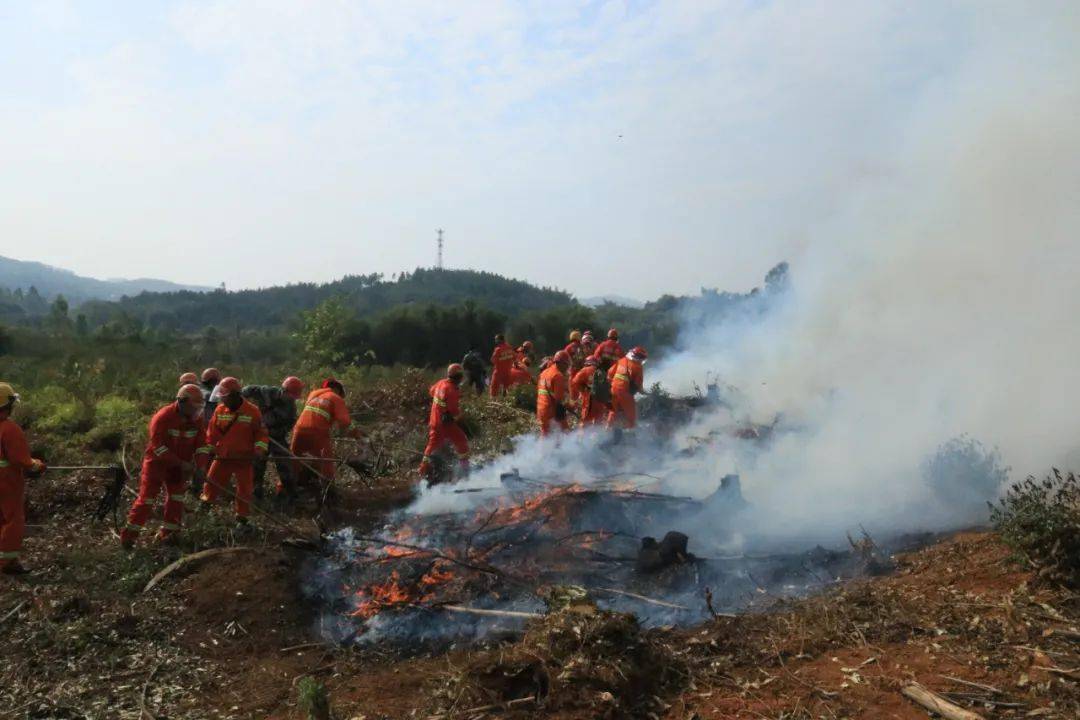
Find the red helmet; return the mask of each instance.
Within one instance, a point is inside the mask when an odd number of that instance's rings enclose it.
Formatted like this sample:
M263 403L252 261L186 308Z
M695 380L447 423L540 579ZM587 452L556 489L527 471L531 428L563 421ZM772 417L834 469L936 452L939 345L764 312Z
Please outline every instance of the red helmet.
M217 387L218 395L222 397L240 392L242 388L240 381L237 378L229 376L221 380Z
M201 375L201 380L204 382L216 382L220 381L222 376L220 371L217 368L211 367L204 370Z
M464 376L464 367L459 363L453 363L448 366L447 371L447 377L451 379L460 378Z
M282 388L287 395L294 399L299 399L302 395L304 388L304 383L297 376L289 376L284 379L282 383Z
M563 350L559 350L553 357L553 362L558 365L569 364L571 360L569 354Z
M610 328L607 334L608 339L617 340L620 336L616 328Z
M197 404L201 406L205 404L204 396L202 389L197 385L192 383L188 383L181 386L177 392L176 399L182 402Z
M332 390L343 398L345 394L345 388L341 382L333 378L326 378L321 385L322 388Z
M646 348L642 346L637 346L632 349L631 353L636 359L641 360L647 359L648 355Z
M533 348L533 344L531 341L527 340L522 343L522 348L527 351L531 351Z
M194 384L192 385L198 384L199 378L192 372L185 372L179 376L178 382L180 386L181 385Z

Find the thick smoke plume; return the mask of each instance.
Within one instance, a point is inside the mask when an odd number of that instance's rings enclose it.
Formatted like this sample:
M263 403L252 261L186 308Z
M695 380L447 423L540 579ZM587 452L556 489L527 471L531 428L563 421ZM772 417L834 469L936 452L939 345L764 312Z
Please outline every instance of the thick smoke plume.
M939 528L986 520L984 500L1011 466L1013 477L1077 463L1080 432L1069 394L1080 386L1080 300L1072 284L1080 259L1080 68L1075 47L1078 11L1062 3L1036 18L999 9L974 29L966 63L924 93L879 155L865 160L875 173L855 173L840 211L805 229L805 252L791 259L790 281L772 283L739 312L687 316L680 350L647 371L647 382L661 381L670 392L684 392L712 375L734 389L729 406L700 416L662 448L640 437L623 451L615 469L640 469L668 478L668 489L704 496L729 472L739 472L744 493L757 510L747 528L758 535L830 536L863 523L881 530ZM614 469L609 454L598 469L594 443L575 439L557 447L531 440L471 481L482 486L508 467L574 480ZM748 423L774 427L768 443L733 442L730 429ZM416 509L443 509L463 496L422 497ZM952 469L977 491L969 497L949 486ZM702 453L678 454L702 438L712 438Z
M928 92L892 145L871 161L882 170L852 185L842 213L806 229L807 251L792 260L791 287L766 316L695 327L681 352L663 362L658 377L672 389L685 389L711 371L740 390L736 416L790 428L742 469L744 493L764 511L758 518L762 530L809 530L859 522L904 529L973 521L971 508L946 502L932 485L935 453L944 442L965 435L998 450L1014 477L1077 464L1080 430L1071 398L1080 384L1080 299L1074 287L1080 262L1080 54L1075 49L1078 11L1061 5L1038 17L995 18L977 29L965 68Z

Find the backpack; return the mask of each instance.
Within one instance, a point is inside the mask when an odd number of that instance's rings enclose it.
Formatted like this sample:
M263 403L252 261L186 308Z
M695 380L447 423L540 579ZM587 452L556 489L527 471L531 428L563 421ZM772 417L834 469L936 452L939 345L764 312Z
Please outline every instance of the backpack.
M611 387L606 372L597 367L594 371L590 388L590 399L607 404L611 403Z

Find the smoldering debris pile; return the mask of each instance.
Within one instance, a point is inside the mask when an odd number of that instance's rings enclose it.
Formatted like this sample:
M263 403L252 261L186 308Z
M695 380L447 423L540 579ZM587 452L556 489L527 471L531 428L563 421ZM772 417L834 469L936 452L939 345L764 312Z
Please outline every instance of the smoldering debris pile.
M799 595L867 571L866 549L840 552L816 548L806 552L752 556L705 553L730 541L730 528L724 526L744 508L737 477L728 475L714 494L702 500L653 492L621 479L560 485L536 481L513 472L503 474L500 494L465 511L420 515L396 514L382 529L367 536L344 530L312 579L324 609L321 623L325 632L337 641L441 642L461 637L481 637L497 630L520 630L524 620L544 613L552 587L583 587L605 610L633 613L646 626L695 623L710 617L710 613L742 610L775 598ZM688 536L680 528L712 528L710 537Z

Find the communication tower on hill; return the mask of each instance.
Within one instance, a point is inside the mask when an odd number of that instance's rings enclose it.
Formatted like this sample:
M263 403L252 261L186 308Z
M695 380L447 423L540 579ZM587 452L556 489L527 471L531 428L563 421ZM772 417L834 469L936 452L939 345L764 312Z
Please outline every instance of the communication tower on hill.
M441 228L437 230L438 237L437 242L438 249L437 262L437 267L440 271L444 269L443 254L444 241L443 240L443 231Z

